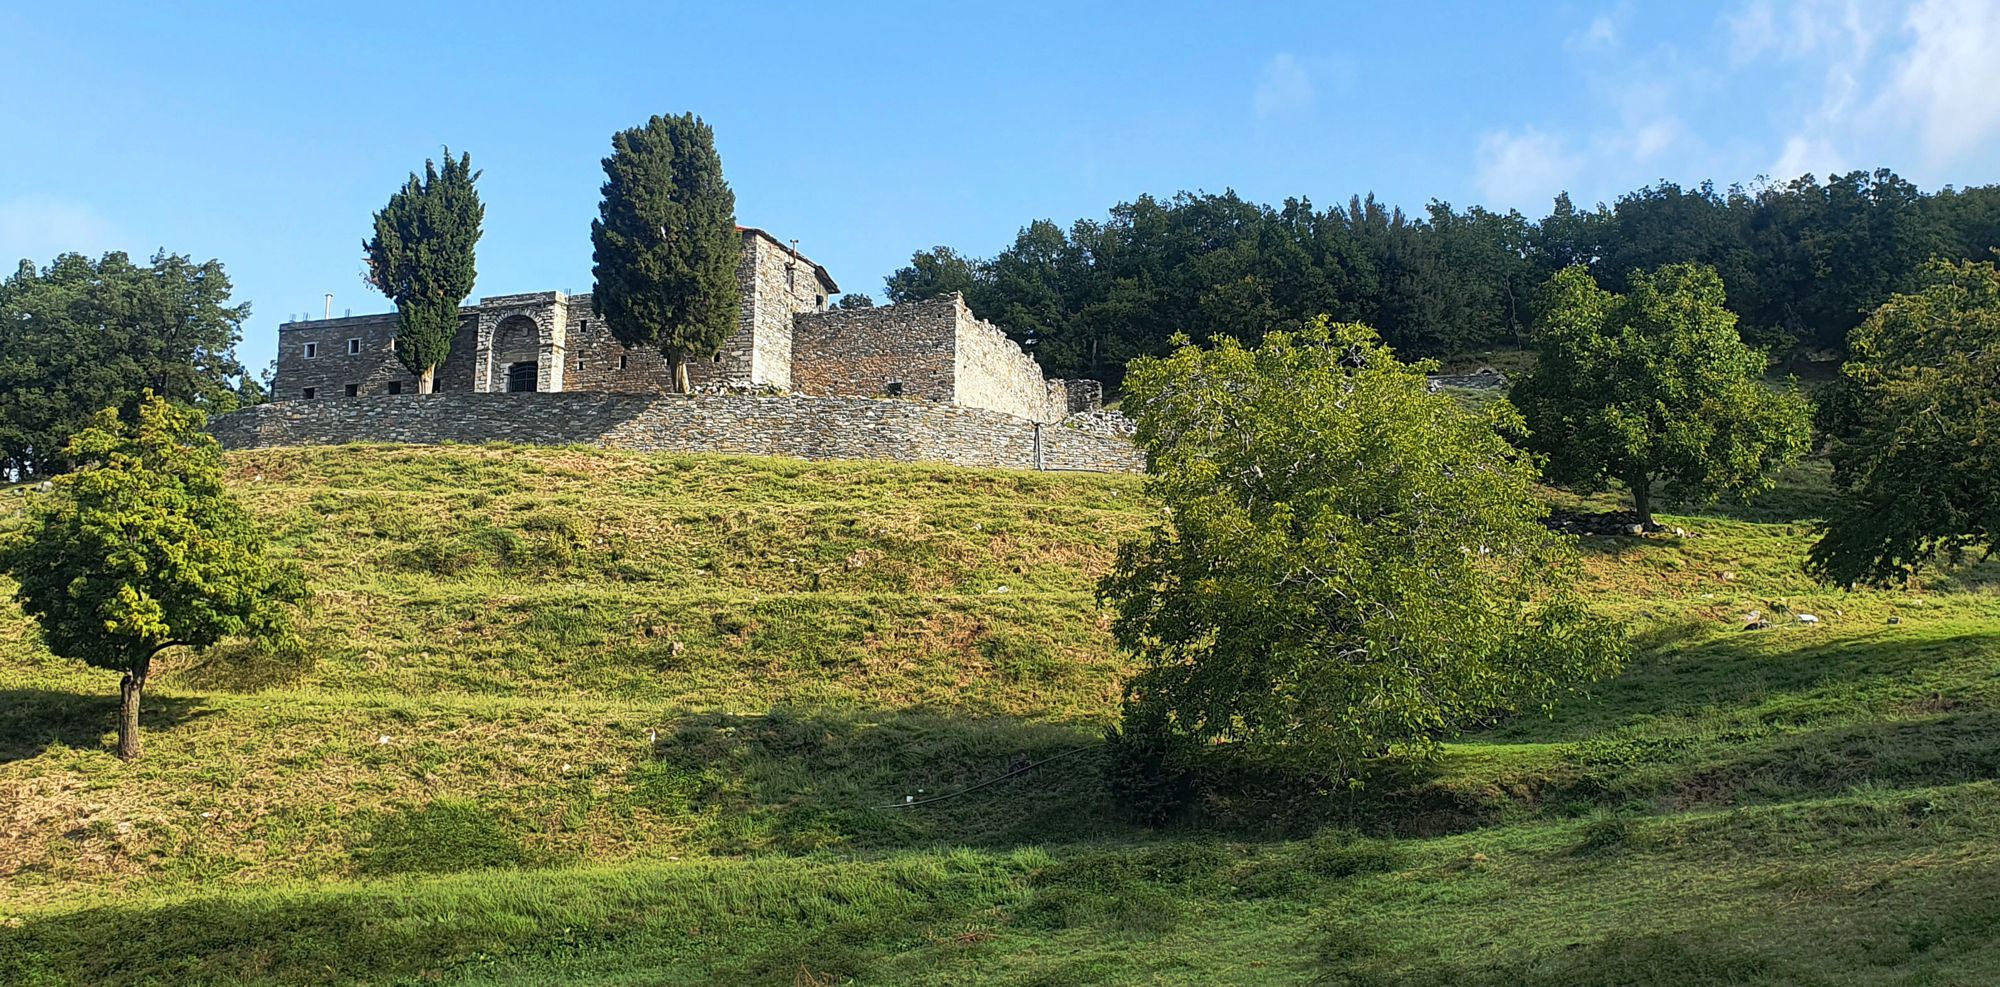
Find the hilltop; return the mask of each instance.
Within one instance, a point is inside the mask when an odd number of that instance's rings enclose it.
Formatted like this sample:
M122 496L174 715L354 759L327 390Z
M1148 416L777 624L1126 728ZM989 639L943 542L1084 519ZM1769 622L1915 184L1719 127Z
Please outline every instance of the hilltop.
M1639 645L1632 667L1546 718L1499 721L1452 744L1436 768L1389 771L1358 793L1278 798L1250 783L1218 795L1190 822L1156 832L1129 825L1101 793L1095 742L1115 716L1123 665L1093 593L1118 541L1156 518L1136 477L484 446L348 446L230 453L231 483L314 588L297 649L177 659L148 694L146 759L126 766L108 753L115 680L45 653L13 605L0 606L0 975L6 983L948 983L1979 983L2000 977L2000 800L2000 565L1970 569L1910 591L1848 593L1813 585L1798 567L1827 494L1823 467L1800 468L1753 508L1662 516L1682 536L1584 539L1589 592ZM1029 773L912 810L894 804L954 792L1043 760ZM1552 494L1565 511L1611 506ZM1774 626L1742 630L1752 610Z

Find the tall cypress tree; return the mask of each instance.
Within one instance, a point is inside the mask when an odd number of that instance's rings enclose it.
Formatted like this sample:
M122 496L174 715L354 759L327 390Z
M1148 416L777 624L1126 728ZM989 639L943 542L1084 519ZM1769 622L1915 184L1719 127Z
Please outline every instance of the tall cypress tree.
M724 179L711 127L691 113L667 117L655 115L645 125L613 135L613 154L602 161L606 175L599 219L593 221L594 275L593 311L602 316L610 333L626 346L656 345L674 369L675 392L689 392L688 359L715 356L736 326L741 303L735 278L742 248L734 214L734 195Z
M432 393L436 367L445 360L457 330L459 306L471 292L476 279L475 246L482 233L483 207L474 184L482 173L471 171L468 153L453 161L446 147L442 169L427 159L422 179L412 172L407 182L374 217L375 235L365 243L368 281L396 304L399 318L394 350L405 367L418 376L419 393Z

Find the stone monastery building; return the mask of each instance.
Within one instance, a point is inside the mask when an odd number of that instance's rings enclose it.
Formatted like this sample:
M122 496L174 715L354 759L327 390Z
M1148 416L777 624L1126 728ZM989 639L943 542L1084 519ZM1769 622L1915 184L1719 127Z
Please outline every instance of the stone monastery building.
M828 309L828 299L840 290L826 270L761 229L739 228L744 242L737 280L742 299L739 326L712 361L691 360L689 377L697 393L798 394L817 397L904 397L992 411L1037 423L1055 422L1101 406L1101 385L1091 380L1046 380L1038 364L996 326L976 318L959 295L867 309ZM434 378L437 393L544 392L657 395L671 388L672 372L657 349L622 347L592 312L590 296L548 292L484 297L461 309L461 326ZM396 317L391 313L282 324L273 402L338 402L348 398L417 394L416 381L392 352Z

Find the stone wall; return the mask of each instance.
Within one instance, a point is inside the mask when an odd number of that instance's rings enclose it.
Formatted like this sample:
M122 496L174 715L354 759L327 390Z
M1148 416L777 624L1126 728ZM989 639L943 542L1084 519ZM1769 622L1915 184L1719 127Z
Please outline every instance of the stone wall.
M1067 415L1100 410L1103 406L1103 386L1100 381L1085 379L1059 379L1050 381L1052 408L1059 409Z
M435 378L438 392L504 391L510 364L535 361L537 390L659 393L667 390L672 377L656 347L624 349L591 310L591 296L552 291L481 297L478 305L461 308L463 324ZM741 229L743 248L736 281L743 297L738 326L716 357L689 363L690 381L699 389L770 387L783 390L791 386L793 316L821 312L837 287L822 268L761 230ZM343 396L350 383L360 396L388 393L392 382L404 393L415 394L415 377L402 368L391 348L395 330L395 313L281 324L274 401L301 400L309 387L317 400ZM350 355L346 349L350 338L360 338L361 352ZM306 343L317 344L314 358L304 357Z
M960 303L955 295L874 308L836 310L799 315L794 321L792 388L803 395L881 397L900 389L901 395L949 404L955 398L955 313Z
M213 419L209 428L227 448L376 442L581 444L654 451L744 453L818 459L878 459L941 462L969 466L1133 472L1143 471L1143 458L1128 440L1067 427L1026 421L993 411L921 401L857 398L761 397L731 395L641 396L571 392L530 394L470 393L370 397L338 402L296 401L259 405Z
M358 396L387 394L393 382L405 393L416 393L416 378L401 365L392 348L397 325L394 313L303 322L289 325L280 336L273 400L305 400L308 388L317 401L344 397L346 386L356 386ZM359 353L349 354L349 340L358 340ZM306 357L308 343L315 347L314 356Z
M953 301L956 342L955 367L955 402L961 405L991 409L1035 421L1056 421L1068 414L1066 394L1046 380L1039 365L997 326L976 317L957 292L947 297Z
M626 348L613 337L605 326L603 318L593 313L591 294L569 296L567 303L567 364L565 368L565 390L631 394L660 394L670 389L672 376L665 359L656 347ZM690 378L695 381L697 366L690 364ZM746 356L741 365L748 367Z

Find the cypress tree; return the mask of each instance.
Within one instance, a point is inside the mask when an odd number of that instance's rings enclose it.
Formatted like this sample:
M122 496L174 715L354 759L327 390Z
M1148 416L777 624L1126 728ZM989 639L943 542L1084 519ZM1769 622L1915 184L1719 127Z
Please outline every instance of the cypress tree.
M474 184L482 173L471 171L468 153L454 161L446 147L442 169L427 158L423 178L413 174L374 218L375 235L364 244L367 264L366 280L397 305L398 317L395 351L402 364L418 377L418 393L432 393L436 368L447 356L459 324L458 309L476 281L475 246L482 233L483 207Z
M724 179L711 127L691 113L674 116L653 116L645 125L613 135L613 154L602 161L606 175L599 217L592 225L594 276L593 311L604 318L609 332L627 347L657 346L674 370L673 387L678 394L690 391L687 360L715 356L736 326L741 303L735 278L742 248L734 214L734 195Z

